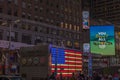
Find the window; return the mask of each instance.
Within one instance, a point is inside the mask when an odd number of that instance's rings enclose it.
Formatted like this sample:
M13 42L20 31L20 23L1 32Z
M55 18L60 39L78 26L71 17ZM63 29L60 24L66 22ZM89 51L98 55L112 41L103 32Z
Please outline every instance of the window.
M43 28L41 27L39 27L41 33L43 30Z
M48 37L47 39L47 43L52 43L52 39Z
M76 25L74 25L74 29L76 32Z
M8 30L7 32L7 39L9 42L9 38L11 35L11 41L15 41L16 42L18 37L18 33L16 32L11 32L11 34Z
M18 0L14 0L15 5L18 5Z
M21 29L26 29L26 28L25 24L22 24L21 27Z
M63 31L60 30L59 33L60 36L63 36Z
M29 10L31 8L31 4L29 2L28 6Z
M59 8L59 5L57 3L56 8Z
M65 27L64 26L62 21L61 24L61 28Z
M22 18L25 18L25 14L22 14Z
M72 41L68 41L67 40L66 45L68 48L72 48Z
M78 27L77 25L77 31L81 30L80 29L79 25Z
M8 15L10 15L12 14L12 12L11 8L8 8L8 13L7 11Z
M3 11L2 7L1 9L0 7L0 13L4 12Z
M74 47L75 49L79 49L80 47L80 43L78 41L74 41Z
M22 2L22 8L26 8L26 6L25 2Z
M0 40L4 39L3 38L3 30L0 30Z
M31 36L26 34L22 34L22 42L24 43L31 44Z
M35 40L35 44L41 43L42 41L42 37L38 36L37 36Z
M42 1L44 0L40 0L40 3L44 2Z
M33 30L38 31L38 27L34 27L36 28Z
M18 13L16 9L14 12L14 16L18 16Z
M70 31L72 29L72 25L70 23L69 27Z
M28 15L28 19L31 19L31 15L29 13Z
M8 3L11 3L12 1L13 0L8 0Z
M16 28L19 26L16 24L14 24L13 27Z
M26 28L27 30L31 30L32 26L30 25L26 25Z
M35 7L35 11L38 11L38 7L36 5Z
M65 23L65 27L67 30L68 26L68 25L69 24Z

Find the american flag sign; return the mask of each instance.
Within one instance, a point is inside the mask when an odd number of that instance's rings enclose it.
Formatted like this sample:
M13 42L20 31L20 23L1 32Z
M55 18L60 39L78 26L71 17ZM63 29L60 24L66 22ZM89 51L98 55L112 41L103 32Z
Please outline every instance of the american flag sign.
M78 51L74 50L65 49L61 48L57 48L53 47L51 49L51 72L57 72L57 76L58 76L62 73L63 76L72 76L72 73L79 71L82 71L82 53Z

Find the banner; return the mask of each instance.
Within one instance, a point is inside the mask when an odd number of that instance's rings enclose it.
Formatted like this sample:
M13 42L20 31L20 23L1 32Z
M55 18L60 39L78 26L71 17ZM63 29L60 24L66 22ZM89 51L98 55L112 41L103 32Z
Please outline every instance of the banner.
M114 26L112 25L98 25L96 26L90 26L90 45L91 53L93 53L105 55L115 55L115 47L114 32Z
M85 53L89 53L90 51L90 44L88 43L84 43L83 46L83 52Z
M82 21L83 29L89 29L89 11L83 11L82 13L82 17L83 23Z

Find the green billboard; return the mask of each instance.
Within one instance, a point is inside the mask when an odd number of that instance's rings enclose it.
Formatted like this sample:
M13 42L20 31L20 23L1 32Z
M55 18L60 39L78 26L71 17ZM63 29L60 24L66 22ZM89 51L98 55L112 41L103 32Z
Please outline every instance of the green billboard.
M94 53L104 55L115 55L115 47L114 32L114 26L112 25L93 25L95 26L90 26L90 49L91 53Z

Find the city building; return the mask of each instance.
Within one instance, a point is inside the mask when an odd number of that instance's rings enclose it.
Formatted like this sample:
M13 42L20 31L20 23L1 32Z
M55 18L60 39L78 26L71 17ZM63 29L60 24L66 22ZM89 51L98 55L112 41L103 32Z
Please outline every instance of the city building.
M9 40L9 29L10 25L12 27L11 40L12 41L16 42L20 42L30 44L45 43L49 43L60 46L64 44L65 47L82 50L82 41L84 41L84 39L82 37L82 18L81 20L82 13L82 4L81 0L55 0L51 1L47 0L0 0L0 39L3 40ZM20 22L19 23L15 23L16 20L20 20ZM5 23L7 23L7 25L2 25Z
M109 21L115 24L119 23L120 19L120 14L119 16L120 11L120 7L119 4L120 6L120 1L118 0L91 0L91 4L90 2L91 6L91 11L90 9L91 13L91 17L93 18L97 18L95 19L101 18L101 19Z

